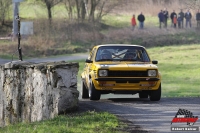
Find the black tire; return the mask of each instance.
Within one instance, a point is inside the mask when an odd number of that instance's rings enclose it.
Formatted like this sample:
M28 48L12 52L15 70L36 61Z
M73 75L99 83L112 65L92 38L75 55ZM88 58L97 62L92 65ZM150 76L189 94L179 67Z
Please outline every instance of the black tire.
M148 98L148 93L144 92L139 92L139 98Z
M159 87L157 90L151 91L149 97L150 95L150 100L153 101L159 101L161 98L161 83Z
M94 85L91 80L90 85L89 94L90 100L100 100L101 95L99 91L95 89Z
M82 99L88 99L89 97L88 90L85 85L83 81L81 83L82 97Z

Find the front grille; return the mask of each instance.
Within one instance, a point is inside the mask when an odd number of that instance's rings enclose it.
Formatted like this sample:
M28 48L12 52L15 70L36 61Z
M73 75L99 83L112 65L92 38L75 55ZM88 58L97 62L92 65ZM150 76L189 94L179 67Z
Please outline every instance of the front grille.
M148 77L147 71L108 71L108 77Z

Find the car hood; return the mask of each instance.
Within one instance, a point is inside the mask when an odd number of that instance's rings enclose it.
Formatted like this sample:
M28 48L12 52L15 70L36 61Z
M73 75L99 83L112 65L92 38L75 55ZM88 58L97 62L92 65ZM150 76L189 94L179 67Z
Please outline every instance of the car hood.
M144 62L146 63L137 62L139 63L133 63L119 62L121 63L117 62L112 62L114 63L100 63L96 64L96 66L98 69L102 69L117 70L134 70L132 69L137 70L139 70L144 69L142 70L151 69L157 69L157 66L153 64L149 63Z

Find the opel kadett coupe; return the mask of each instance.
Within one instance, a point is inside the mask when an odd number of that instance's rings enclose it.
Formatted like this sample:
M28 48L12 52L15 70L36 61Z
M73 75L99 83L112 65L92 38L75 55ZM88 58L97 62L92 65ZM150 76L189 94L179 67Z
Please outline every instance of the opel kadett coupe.
M155 60L151 60L144 46L125 44L105 44L103 45L98 45L92 48L88 57L85 63L85 67L81 75L82 83L81 82L82 96L83 99L90 98L90 100L99 100L102 94L107 94L111 93L116 94L139 94L139 98L150 98L151 101L159 101L161 97L161 75L156 65L159 62Z

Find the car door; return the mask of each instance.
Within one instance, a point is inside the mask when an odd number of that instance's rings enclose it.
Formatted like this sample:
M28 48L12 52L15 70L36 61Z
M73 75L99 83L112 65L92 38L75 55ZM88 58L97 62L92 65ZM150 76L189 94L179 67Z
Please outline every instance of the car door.
M93 63L85 63L85 67L86 75L85 75L87 87L89 88L90 84L90 72L92 71L92 67ZM89 60L93 61L94 59L96 48L94 48L90 53L89 57L88 55L88 60Z

